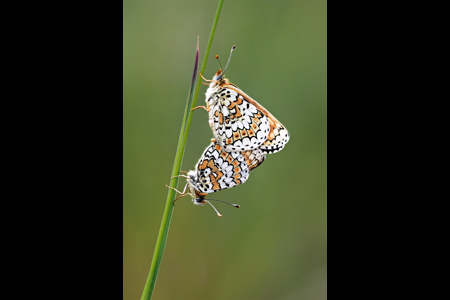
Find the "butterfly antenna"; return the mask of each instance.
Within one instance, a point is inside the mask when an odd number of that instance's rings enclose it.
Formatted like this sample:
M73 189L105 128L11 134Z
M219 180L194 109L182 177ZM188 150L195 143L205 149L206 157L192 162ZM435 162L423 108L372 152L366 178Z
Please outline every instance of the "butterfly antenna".
M204 201L211 205L216 212L219 217L223 217L222 216L217 210L209 201L206 200Z
M225 70L226 70L230 61L232 53L236 46L234 44L231 49L228 61L224 71L221 73L225 74Z
M204 199L206 200L210 200L222 202L233 206L237 208L240 208L240 205L230 203L222 200L214 199Z
M217 59L221 69L222 71L223 69L219 59L219 56L216 54L215 58Z

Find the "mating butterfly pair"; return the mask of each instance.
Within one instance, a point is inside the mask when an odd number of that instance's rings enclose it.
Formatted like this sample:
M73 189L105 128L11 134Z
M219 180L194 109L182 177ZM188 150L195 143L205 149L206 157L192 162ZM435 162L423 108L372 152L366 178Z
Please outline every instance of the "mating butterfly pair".
M209 112L209 124L216 138L212 140L212 144L207 147L196 166L195 170L179 176L187 178L187 183L183 192L176 191L181 194L177 199L189 195L193 197L194 204L201 205L208 203L214 208L219 216L221 215L208 200L226 202L215 199L205 199L205 195L224 189L233 187L243 183L248 179L249 172L261 164L265 159L266 154L275 153L283 149L289 138L289 134L285 127L271 114L262 106L225 78L221 68L211 80L204 80L210 82L206 95L206 101L207 107L200 106ZM238 205L225 202L238 208ZM188 186L189 192L185 193ZM228 67L229 59L225 69Z

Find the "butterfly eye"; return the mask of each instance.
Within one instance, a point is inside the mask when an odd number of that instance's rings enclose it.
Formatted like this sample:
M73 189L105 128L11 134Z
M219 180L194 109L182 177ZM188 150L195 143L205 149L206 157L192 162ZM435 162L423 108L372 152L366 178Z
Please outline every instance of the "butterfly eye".
M193 199L193 201L199 204L204 204L204 199L201 197Z

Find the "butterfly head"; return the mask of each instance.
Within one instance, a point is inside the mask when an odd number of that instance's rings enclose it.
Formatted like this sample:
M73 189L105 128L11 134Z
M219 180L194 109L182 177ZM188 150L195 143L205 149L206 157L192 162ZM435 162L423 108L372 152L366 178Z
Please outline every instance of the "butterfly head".
M223 72L222 73L222 69L219 69L213 78L213 80L210 85L210 87L214 87L223 85L224 84L229 83L228 79L226 79Z
M229 80L224 77L224 72L223 74L222 69L219 69L215 75L214 74L213 79L209 85L209 88L206 94L207 98L206 96L206 101L208 101L207 99L209 99L212 95L213 94L217 92L217 88L218 90L222 85L230 83L229 82Z
M204 198L204 196L200 196L202 197L193 198L192 200L195 205L202 206L205 204L206 204L206 202Z
M195 205L203 206L206 202L204 198L208 194L204 194L198 191L195 187L195 186L190 183L188 179L188 183L190 192L189 194L192 196L192 200Z
M207 203L204 201L204 197L208 194L201 193L197 187L196 186L198 181L198 177L196 172L194 171L189 171L188 173L188 177L187 182L189 186L190 194L192 196L192 200L195 205L203 205Z
M219 69L213 78L214 81L219 81L224 79L224 74L222 73L222 69Z
M208 195L200 192L196 189L191 186L190 187L191 194L192 196L192 200L195 205L203 206L205 203L206 205L205 196Z

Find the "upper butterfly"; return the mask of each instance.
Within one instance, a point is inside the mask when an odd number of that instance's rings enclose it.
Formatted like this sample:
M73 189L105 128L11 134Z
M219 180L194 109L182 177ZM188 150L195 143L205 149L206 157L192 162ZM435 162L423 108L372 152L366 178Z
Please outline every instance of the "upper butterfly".
M211 81L206 93L206 110L209 111L209 123L219 144L221 144L227 152L260 149L266 154L274 153L283 149L285 145L289 140L289 134L285 127L269 112L261 105L250 97L224 77L224 73L220 68L216 74ZM231 59L231 54L235 46L233 46L230 55ZM229 58L225 71L230 60Z

